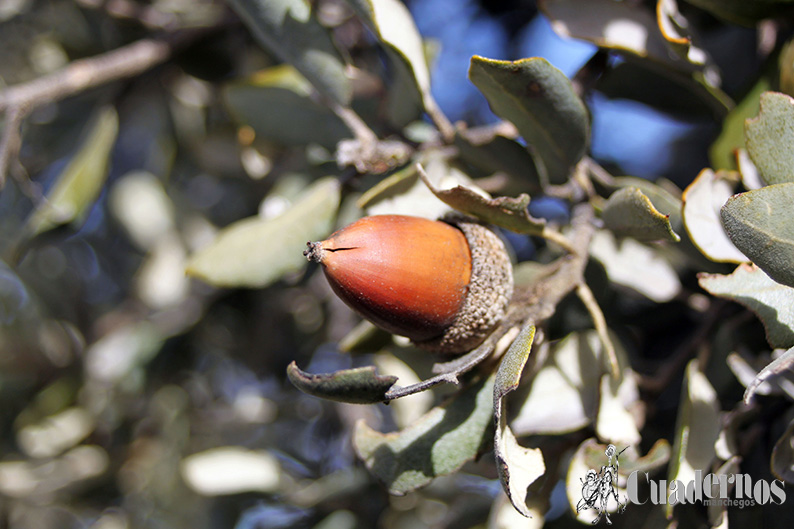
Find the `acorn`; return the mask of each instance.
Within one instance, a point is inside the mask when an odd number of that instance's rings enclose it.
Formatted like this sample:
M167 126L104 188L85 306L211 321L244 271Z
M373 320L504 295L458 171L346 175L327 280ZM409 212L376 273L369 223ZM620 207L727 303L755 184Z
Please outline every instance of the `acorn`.
M304 255L310 260L320 263L333 291L360 315L388 332L407 337L420 347L437 353L456 354L467 352L483 342L503 318L513 290L513 280L510 259L500 238L485 226L468 219L451 219L440 221L401 215L378 215L363 218L334 233L325 241L309 243Z

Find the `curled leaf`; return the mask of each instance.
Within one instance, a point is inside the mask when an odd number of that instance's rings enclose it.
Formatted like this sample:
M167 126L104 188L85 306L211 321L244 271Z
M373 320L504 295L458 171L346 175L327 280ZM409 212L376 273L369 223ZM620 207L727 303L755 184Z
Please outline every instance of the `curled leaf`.
M749 404L758 390L759 386L765 382L769 381L790 375L794 369L794 348L790 348L761 370L747 387L744 396L745 403Z
M417 164L417 168L424 182L434 195L442 201L457 210L477 217L490 223L498 225L519 233L539 235L544 231L545 221L531 217L527 209L530 199L528 195L522 193L518 198L504 197L493 199L484 196L466 187L459 185L450 189L439 189L432 184L421 166Z
M309 374L299 369L294 361L287 367L287 373L290 380L296 387L305 393L325 399L358 404L370 404L386 400L386 392L393 386L398 377L393 376L383 376L376 374L375 366L370 366L344 370L323 374Z
M542 453L539 449L530 449L520 446L515 436L507 424L506 416L503 412L504 397L518 387L523 369L529 356L535 333L535 326L527 323L506 353L497 371L494 389L494 421L497 426L494 444L496 463L501 483L505 492L515 508L526 517L531 516L526 501L527 492L530 485L545 473L545 465Z
M735 183L730 181L736 173L716 172L709 169L704 169L683 193L683 218L686 229L692 241L701 253L710 259L717 262L732 262L737 263L744 262L748 259L734 246L720 221L720 209L725 202L732 195Z
M670 223L669 215L663 214L656 209L650 199L636 187L624 187L611 195L604 206L602 217L606 226L616 234L631 237L642 241L665 240L673 242L679 242L680 238L673 229Z

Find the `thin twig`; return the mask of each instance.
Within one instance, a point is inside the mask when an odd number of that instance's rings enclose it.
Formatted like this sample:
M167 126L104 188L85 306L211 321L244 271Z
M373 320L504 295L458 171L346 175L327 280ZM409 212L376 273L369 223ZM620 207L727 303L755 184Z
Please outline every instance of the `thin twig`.
M0 110L16 107L22 109L26 113L39 106L66 98L91 88L119 79L137 75L164 61L170 57L172 50L172 44L169 40L159 39L145 39L100 55L85 59L75 60L59 71L21 84L12 86L0 92Z
M593 292L585 282L581 282L577 287L577 294L579 298L585 306L590 314L596 330L605 352L610 366L611 375L614 380L618 380L620 376L620 369L614 345L609 335L605 317L593 294Z
M4 129L0 141L0 189L2 189L11 160L17 153L21 144L20 131L22 119L38 107L70 97L83 91L116 80L135 76L167 60L172 54L174 49L185 42L188 36L195 36L197 31L175 33L166 38L141 40L117 49L90 58L75 60L60 70L24 83L18 84L0 91L0 111L5 111Z
M7 110L5 116L4 130L0 139L0 191L4 188L7 172L6 168L10 166L10 160L16 158L21 146L20 130L24 112L22 108L18 106L14 106Z

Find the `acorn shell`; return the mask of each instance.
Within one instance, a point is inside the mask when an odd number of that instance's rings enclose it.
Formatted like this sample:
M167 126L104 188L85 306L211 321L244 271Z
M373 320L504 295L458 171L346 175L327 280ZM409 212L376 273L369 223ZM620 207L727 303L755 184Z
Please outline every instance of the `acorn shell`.
M502 319L513 290L512 269L508 255L501 240L488 228L465 219L454 219L443 222L401 215L384 215L363 218L333 234L328 240L309 244L307 258L320 262L333 291L352 308L379 327L395 334L406 336L419 346L438 353L457 354L468 351L480 344Z
M502 241L495 233L483 225L466 220L453 220L449 221L464 233L471 251L472 268L471 277L465 301L454 322L440 337L422 342L415 342L420 346L428 350L441 353L454 354L470 351L484 341L504 317L513 292L513 275L511 261Z

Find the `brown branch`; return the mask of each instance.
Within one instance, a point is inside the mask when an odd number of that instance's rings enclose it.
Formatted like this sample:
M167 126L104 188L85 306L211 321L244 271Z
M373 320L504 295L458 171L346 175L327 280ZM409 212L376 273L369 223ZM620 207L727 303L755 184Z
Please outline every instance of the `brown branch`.
M187 41L186 37L195 35L196 32L181 32L172 35L168 38L152 39L144 39L94 57L73 61L60 70L48 75L6 88L0 92L0 111L5 111L4 129L0 141L0 190L4 185L8 167L18 151L21 143L20 130L23 118L38 107L73 96L85 90L105 84L112 81L135 76L167 60L172 54L175 48Z
M170 57L173 46L167 40L157 39L145 39L94 57L73 61L61 70L25 83L12 86L0 92L0 110L16 108L26 114L36 107L74 95L84 90L104 84L114 80L137 75L164 61Z

